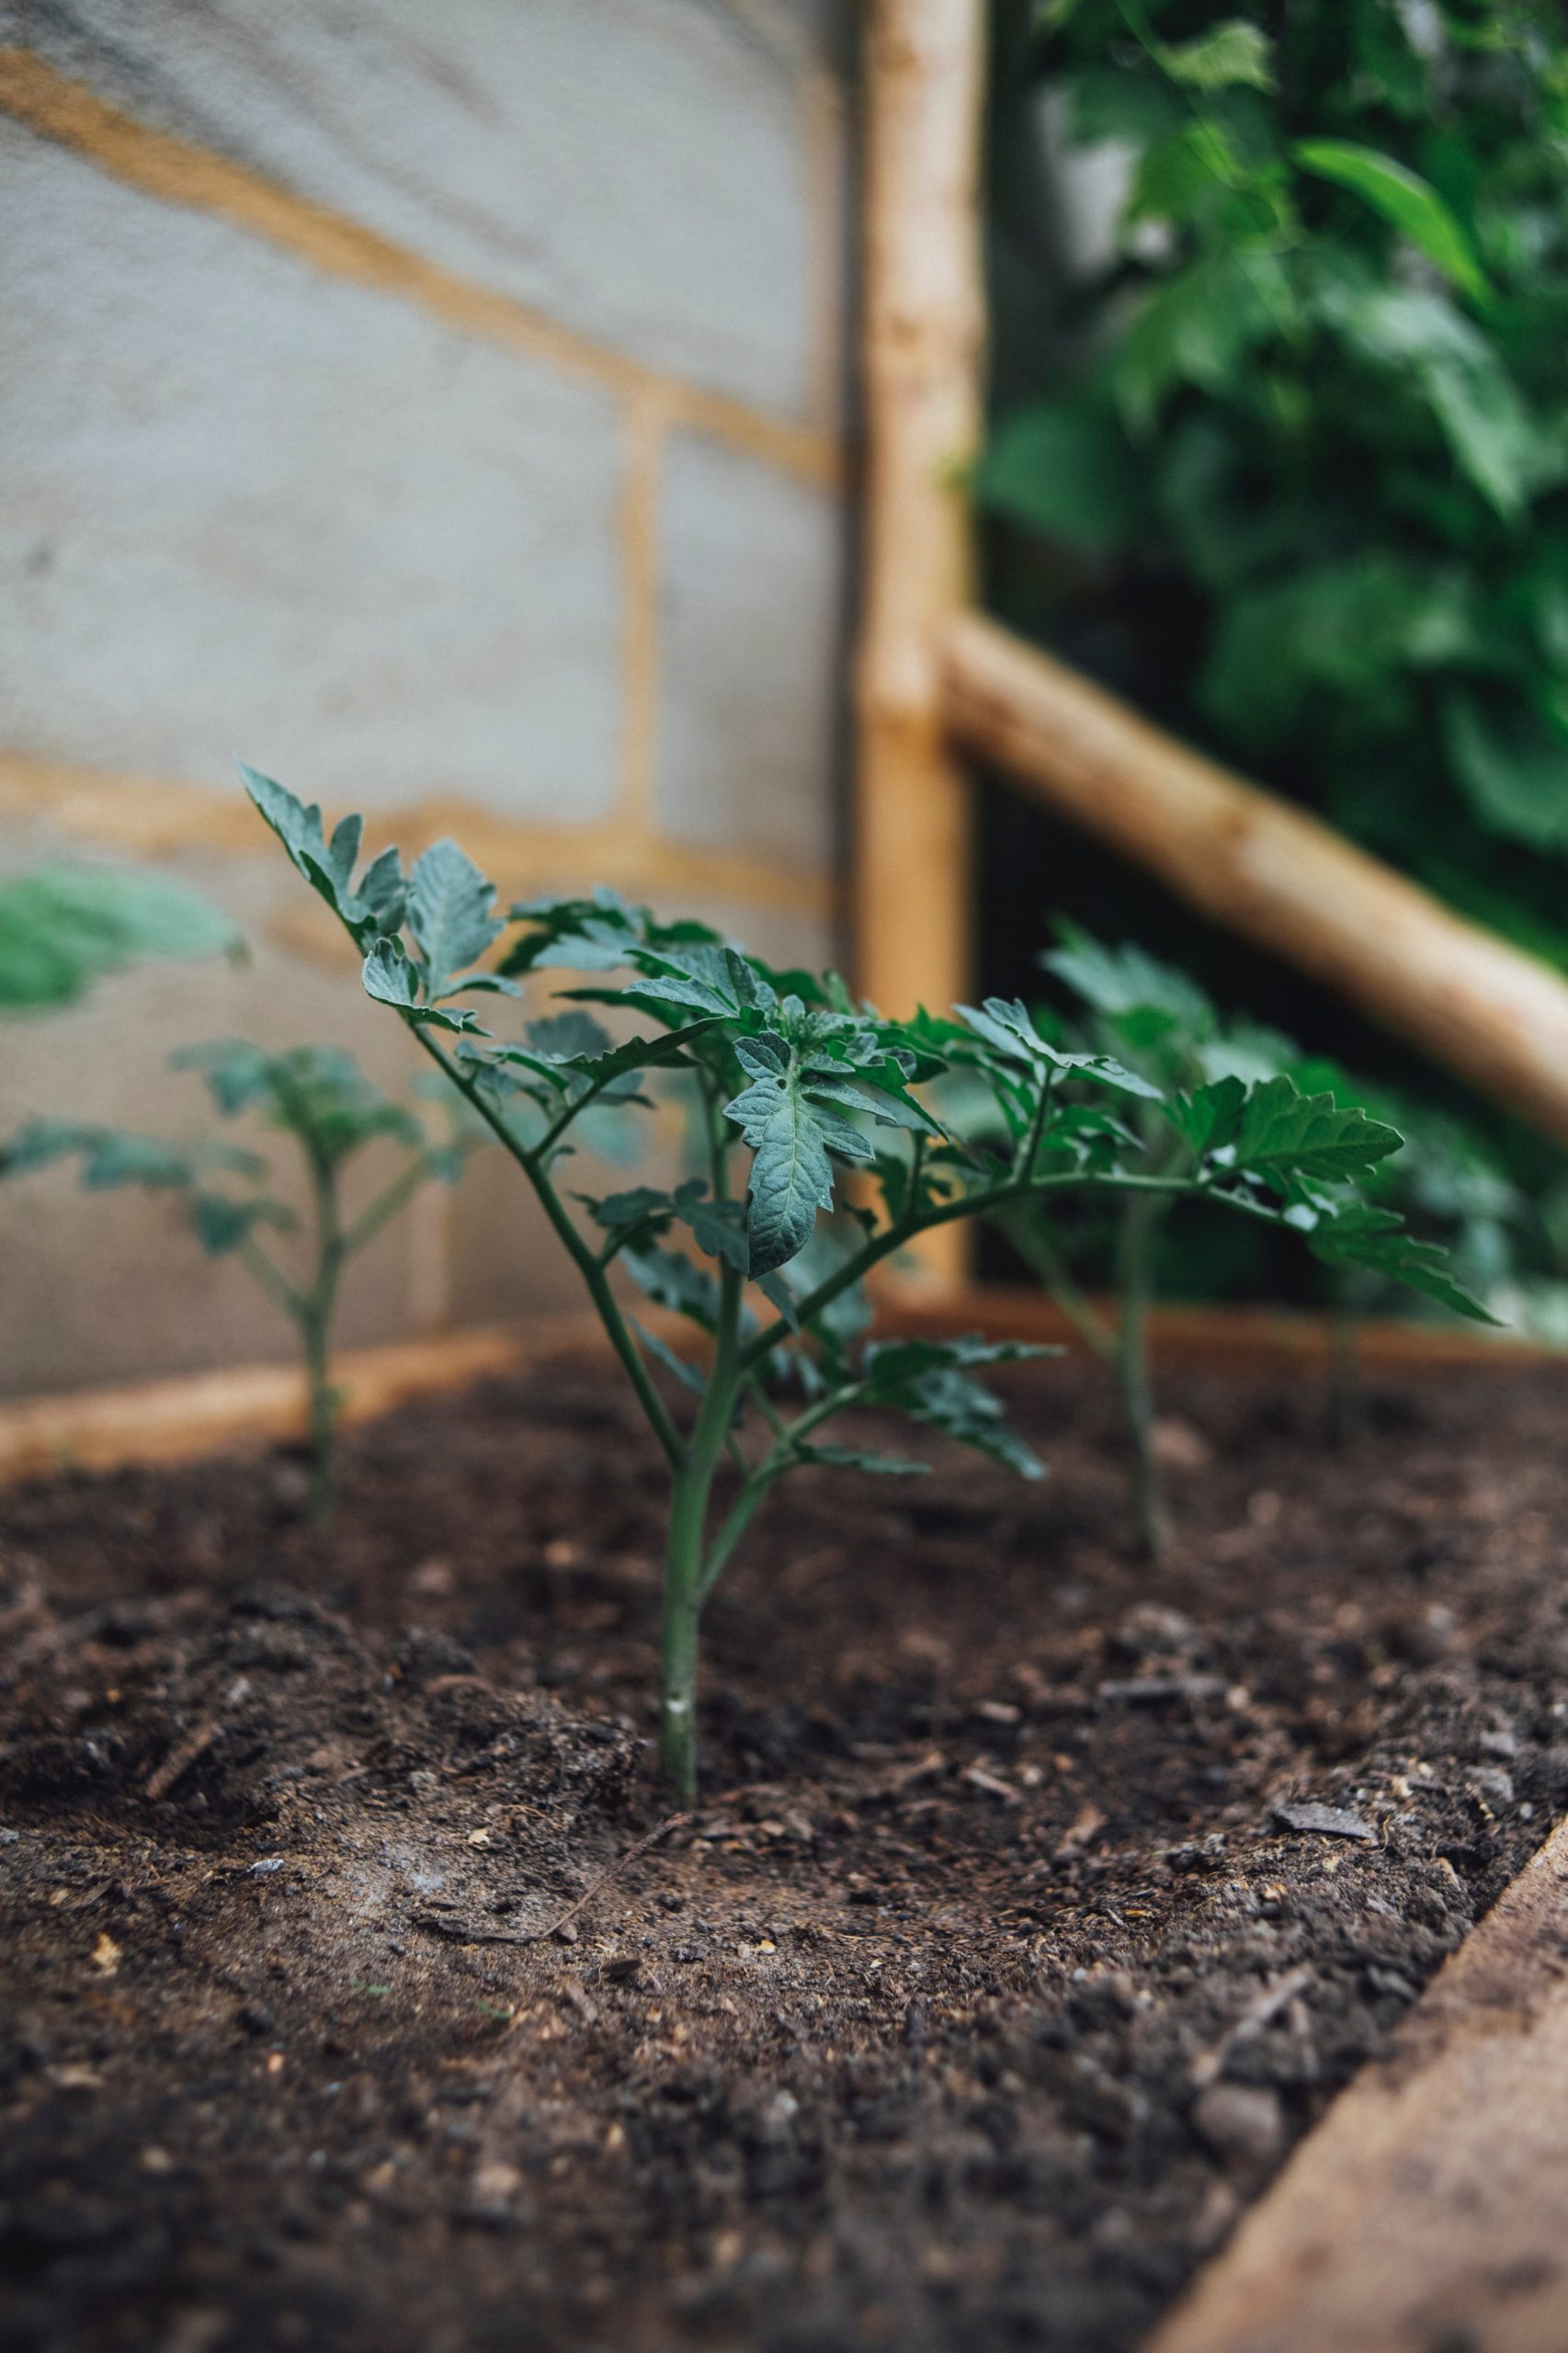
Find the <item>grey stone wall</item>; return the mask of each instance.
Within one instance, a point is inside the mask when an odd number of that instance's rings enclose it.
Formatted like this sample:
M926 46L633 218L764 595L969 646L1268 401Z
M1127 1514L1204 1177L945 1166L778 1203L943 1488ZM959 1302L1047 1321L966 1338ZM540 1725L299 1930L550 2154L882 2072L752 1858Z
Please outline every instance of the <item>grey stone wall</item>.
M162 1068L171 1048L212 1034L347 1041L389 1083L407 1075L407 1041L362 1000L339 949L239 801L231 762L239 752L333 811L367 809L379 839L467 835L506 892L608 881L665 904L686 904L794 961L831 953L837 830L833 759L843 607L842 377L848 0L28 0L0 7L0 869L56 854L153 860L199 881L245 926L249 966L137 973L68 1016L9 1025L0 1043L0 1131L40 1110L189 1131L196 1093ZM156 1199L85 1200L62 1176L0 1188L0 1389L29 1391L282 1353L288 1335L234 1267L205 1263ZM354 1279L345 1329L353 1341L562 1302L562 1276L499 1168L480 1172L453 1204L390 1233Z

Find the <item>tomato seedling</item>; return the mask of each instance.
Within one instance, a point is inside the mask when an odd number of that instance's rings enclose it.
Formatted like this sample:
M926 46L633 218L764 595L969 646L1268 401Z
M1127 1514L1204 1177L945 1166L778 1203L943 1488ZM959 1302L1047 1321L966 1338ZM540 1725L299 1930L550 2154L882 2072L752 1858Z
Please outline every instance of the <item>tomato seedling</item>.
M1361 1086L1332 1063L1304 1060L1289 1039L1241 1018L1227 1021L1192 977L1128 943L1111 949L1066 922L1040 963L1071 991L1085 1012L1085 1043L1118 1055L1151 1083L1152 1094L1131 1114L1148 1169L1176 1178L1196 1172L1207 1145L1168 1113L1171 1101L1214 1099L1215 1087L1242 1088L1256 1104L1289 1097L1358 1111L1401 1148L1335 1165L1332 1151L1292 1171L1285 1214L1333 1272L1335 1417L1346 1414L1346 1358L1354 1364L1354 1315L1391 1283L1405 1284L1453 1312L1494 1321L1459 1279L1460 1267L1475 1280L1498 1279L1506 1261L1507 1227L1525 1207L1476 1142L1438 1115L1400 1103ZM1112 1203L1116 1313L1108 1317L1074 1273L1074 1241L1050 1199L1037 1194L1008 1205L994 1221L1051 1292L1086 1347L1116 1372L1129 1437L1134 1510L1146 1550L1157 1559L1168 1540L1168 1511L1154 1439L1154 1404L1149 1360L1148 1317L1164 1225L1182 1188L1133 1192ZM1405 1215L1415 1214L1427 1233L1412 1232Z
M525 902L498 915L494 886L453 842L438 842L405 874L393 848L358 871L363 820L349 816L326 837L319 809L247 768L246 790L300 871L340 918L362 953L365 989L396 1013L515 1161L584 1283L667 1464L669 1498L664 1583L660 1696L663 1762L683 1802L695 1792L698 1647L701 1610L764 1501L792 1469L815 1464L897 1475L926 1467L824 1434L850 1407L891 1408L1034 1476L1040 1469L977 1371L1042 1351L1008 1344L869 1339L864 1278L926 1232L1085 1188L1134 1200L1203 1195L1244 1217L1297 1228L1322 1255L1387 1263L1398 1222L1346 1191L1400 1145L1395 1130L1278 1077L1168 1090L1108 1052L1059 1048L1015 1001L895 1021L856 1001L837 976L775 972L699 922L661 920L609 892ZM704 1142L705 1173L668 1189L646 1185L602 1197L570 1194L560 1182L576 1123L597 1105L642 1103L645 1074L674 1071L693 1091ZM520 995L524 982L558 968L580 976L561 1010L506 1037L484 1028L463 997ZM622 1303L622 1277L702 1335L700 1366L638 1325ZM988 1108L971 1126L941 1116L920 1091L949 1073L962 1074ZM1183 1149L1179 1166L1159 1165L1124 1114L1128 1104L1155 1112ZM587 1005L653 1029L612 1039ZM661 1364L691 1401L678 1412L653 1377Z
M292 1322L299 1335L306 1375L312 1471L309 1510L319 1523L330 1519L335 1496L336 1432L341 1399L331 1376L332 1334L343 1275L350 1262L430 1180L456 1181L468 1152L489 1132L439 1081L448 1133L437 1142L410 1108L389 1098L365 1075L350 1054L336 1047L303 1047L275 1053L242 1040L196 1045L173 1056L172 1067L199 1071L221 1114L254 1113L297 1145L308 1184L312 1212L301 1275L291 1274L262 1243L263 1231L294 1232L300 1223L291 1209L271 1193L268 1164L256 1152L213 1137L190 1145L106 1127L35 1120L0 1151L0 1173L17 1174L66 1158L79 1160L83 1185L91 1191L136 1185L180 1195L193 1233L210 1256L235 1256ZM349 1163L377 1142L400 1147L403 1166L358 1215L347 1215L342 1188Z

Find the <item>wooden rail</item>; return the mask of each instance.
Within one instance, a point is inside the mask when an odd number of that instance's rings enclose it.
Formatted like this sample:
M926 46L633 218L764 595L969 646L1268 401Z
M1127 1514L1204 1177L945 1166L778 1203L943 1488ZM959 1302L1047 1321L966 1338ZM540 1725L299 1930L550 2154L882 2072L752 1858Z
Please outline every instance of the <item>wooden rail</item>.
M307 1424L301 1376L292 1365L266 1364L0 1402L0 1487L68 1470L103 1471L133 1464L167 1464L302 1438ZM608 1349L597 1318L585 1310L341 1354L334 1367L349 1423L372 1418L418 1397L460 1388L489 1375L512 1373L558 1355L606 1357ZM1324 1317L1259 1309L1161 1306L1152 1313L1150 1336L1155 1365L1284 1374L1323 1371L1331 1361L1331 1337ZM1077 1347L1061 1314L1039 1290L967 1284L939 1290L899 1279L879 1291L882 1327L892 1335L945 1336L971 1333ZM1358 1356L1364 1370L1410 1378L1472 1365L1528 1366L1553 1357L1547 1348L1444 1326L1369 1321L1358 1327ZM690 1348L693 1328L651 1306L644 1317L672 1347Z
M1150 1311L1150 1352L1156 1370L1191 1369L1272 1374L1326 1373L1335 1359L1336 1343L1329 1320L1321 1314L1260 1306L1163 1303ZM1071 1354L1084 1353L1084 1344L1066 1316L1041 1290L991 1283L964 1284L941 1291L892 1279L879 1289L880 1327L904 1336L948 1338L967 1335L1062 1347ZM1363 1373L1403 1379L1471 1368L1522 1369L1555 1361L1568 1375L1568 1353L1534 1342L1464 1325L1368 1318L1351 1335L1356 1360ZM1091 1303L1112 1328L1118 1312L1115 1299L1100 1296Z
M972 612L952 620L942 636L942 702L953 740L998 765L1052 807L1156 875L1191 904L1305 971L1559 1141L1568 1142L1568 981L1539 961L1460 916L1302 810L1235 778L1135 715L1114 697Z
M960 470L977 448L981 425L980 356L984 323L978 208L985 0L873 0L867 54L864 362L867 465L864 504L863 608L856 667L858 747L853 819L853 969L859 992L892 1014L922 1003L944 1008L969 992L971 813L963 764L944 735L936 655L941 628L972 596L970 530ZM956 1224L924 1237L915 1253L929 1277L954 1279L967 1262L965 1233Z
M302 1372L289 1364L263 1364L97 1389L42 1395L0 1404L0 1487L69 1469L100 1471L138 1463L173 1464L246 1445L261 1446L303 1436L307 1426ZM343 1415L349 1423L368 1419L423 1394L464 1386L489 1374L514 1371L528 1358L590 1342L599 1327L586 1313L534 1318L527 1326L487 1327L341 1354L334 1362L335 1381L344 1393Z

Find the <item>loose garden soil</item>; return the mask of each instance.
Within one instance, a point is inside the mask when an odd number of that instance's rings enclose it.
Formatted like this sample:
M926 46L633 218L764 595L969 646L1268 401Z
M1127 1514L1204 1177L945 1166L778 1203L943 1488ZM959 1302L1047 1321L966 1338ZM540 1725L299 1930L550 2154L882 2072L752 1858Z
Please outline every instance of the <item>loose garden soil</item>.
M222 2353L273 2345L317 2353L518 2353L518 2349L1114 2353L1131 2347L1540 1840L1568 1791L1568 1380L1558 1370L1450 1376L1370 1400L1368 1433L1334 1449L1315 1385L1184 1380L1166 1430L1181 1536L1158 1574L1132 1547L1109 1395L1080 1369L1049 1366L1014 1384L1019 1417L1052 1461L1042 1487L946 1449L923 1483L800 1474L710 1612L701 1808L665 1830L651 1742L657 1604L658 1462L607 1373L563 1365L404 1413L350 1438L340 1529L325 1540L301 1523L302 1472L286 1454L40 1484L0 1497L0 2188L1 2342L20 2353Z

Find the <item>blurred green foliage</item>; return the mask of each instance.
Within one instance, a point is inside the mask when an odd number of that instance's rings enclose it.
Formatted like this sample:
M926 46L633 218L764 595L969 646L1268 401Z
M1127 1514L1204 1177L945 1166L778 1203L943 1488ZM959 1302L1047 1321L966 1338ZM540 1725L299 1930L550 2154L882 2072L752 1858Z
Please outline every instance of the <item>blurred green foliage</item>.
M1563 965L1568 954L1568 14L1524 0L1304 0L1244 9L1188 0L1054 0L1024 17L1003 5L998 49L1012 86L993 178L1047 120L1060 167L1119 172L1123 190L1110 251L1050 290L1050 222L1021 235L1016 169L993 247L994 298L1001 320L996 423L975 481L981 505L1007 524L991 555L993 601L1192 737L1301 799L1465 911ZM1033 198L1049 213L1051 173Z
M222 951L233 959L243 952L239 933L229 920L185 885L154 871L105 868L61 861L17 875L0 884L0 1015L61 1007L79 999L92 983L142 961L187 958Z

